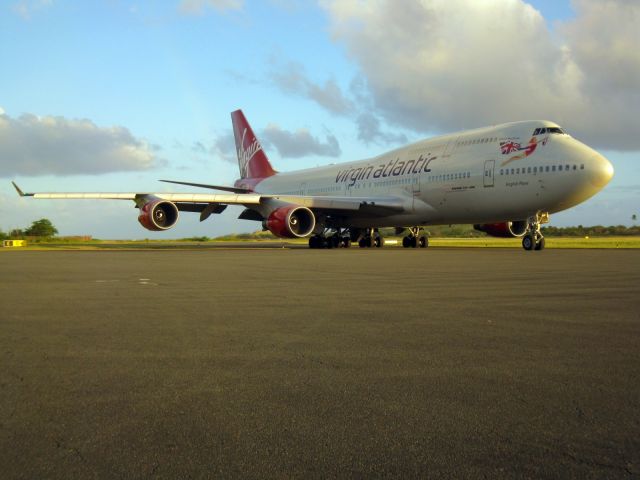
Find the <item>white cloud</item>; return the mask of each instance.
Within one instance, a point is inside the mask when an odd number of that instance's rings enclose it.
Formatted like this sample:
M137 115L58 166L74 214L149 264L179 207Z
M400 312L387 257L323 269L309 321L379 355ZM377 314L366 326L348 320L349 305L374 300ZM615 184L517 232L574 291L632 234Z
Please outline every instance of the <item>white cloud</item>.
M0 116L0 176L6 177L17 175L35 176L49 174L61 175L96 174L120 171L148 170L159 162L153 152L157 147L150 146L135 137L124 127L101 128L88 120L69 120L62 117L47 116L43 117L27 114L15 119L4 114Z
M285 66L277 65L276 71L272 73L272 77L276 85L286 92L295 94L309 98L333 114L343 115L349 113L353 108L353 104L343 94L340 88L334 79L328 79L323 85L314 82L309 79L301 64L292 62Z
M269 124L265 129L262 135L266 143L272 144L283 158L298 158L313 155L336 157L340 155L341 151L339 144L335 136L331 134L327 134L325 143L312 136L308 130L304 129L300 129L294 132L287 131L274 124Z
M33 14L40 10L41 10L50 6L53 4L53 0L19 0L12 5L12 11L21 17L25 20L30 20Z
M211 8L215 10L219 13L223 13L229 10L241 10L244 5L244 0L182 0L179 5L179 11L184 14L191 15L200 15L204 13L207 8Z
M226 162L233 163L237 163L237 156L235 148L235 139L232 131L218 135L215 139L212 146L209 151L213 156L221 159Z
M382 130L380 119L373 113L368 98L363 98L362 94L363 88L363 79L359 78L353 81L350 89L350 93L356 101L351 100L342 90L334 79L327 79L324 84L320 84L310 79L302 66L294 61L285 66L276 65L276 69L271 75L272 80L283 92L297 95L313 101L329 112L335 115L353 118L358 126L358 138L366 143L390 144L395 143L406 143L407 139L405 135L386 132Z
M395 1L366 2L355 0L327 0L321 3L329 14L333 39L345 45L348 54L359 66L375 109L390 123L421 131L447 131L513 120L538 118L558 121L577 137L597 147L615 149L640 149L640 128L635 118L640 110L639 80L640 70L640 3L633 1L575 0L576 18L558 25L556 32L550 31L540 13L522 0L426 0L402 3L401 9Z
M393 143L402 144L407 143L408 140L405 134L395 134L382 131L379 118L369 112L366 112L359 115L356 120L358 128L358 138L367 144L372 143L379 143L388 144Z

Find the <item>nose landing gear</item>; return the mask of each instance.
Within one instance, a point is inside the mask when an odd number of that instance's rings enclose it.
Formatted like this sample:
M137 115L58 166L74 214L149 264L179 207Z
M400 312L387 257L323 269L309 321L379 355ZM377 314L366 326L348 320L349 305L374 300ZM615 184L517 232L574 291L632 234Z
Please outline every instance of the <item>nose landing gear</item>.
M524 249L528 251L535 250L543 250L545 247L545 240L541 232L540 225L547 222L549 217L547 213L535 213L537 214L527 219L527 230L522 240L522 245Z

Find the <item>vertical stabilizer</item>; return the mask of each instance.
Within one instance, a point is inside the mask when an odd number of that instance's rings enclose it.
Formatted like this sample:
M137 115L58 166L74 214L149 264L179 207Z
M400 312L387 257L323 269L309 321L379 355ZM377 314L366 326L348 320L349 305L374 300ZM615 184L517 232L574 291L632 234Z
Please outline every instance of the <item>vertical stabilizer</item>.
M265 178L273 175L277 173L272 167L252 129L241 110L237 110L231 113L236 148L241 178Z

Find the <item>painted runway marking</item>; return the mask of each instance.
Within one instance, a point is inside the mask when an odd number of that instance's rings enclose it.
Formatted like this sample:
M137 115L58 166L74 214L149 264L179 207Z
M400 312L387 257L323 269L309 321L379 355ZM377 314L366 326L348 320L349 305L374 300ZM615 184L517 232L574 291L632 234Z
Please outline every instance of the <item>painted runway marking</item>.
M138 284L141 285L157 286L158 284L154 282L150 281L152 280L148 278L138 278L137 281ZM121 281L118 279L98 279L94 282L99 284L116 283Z

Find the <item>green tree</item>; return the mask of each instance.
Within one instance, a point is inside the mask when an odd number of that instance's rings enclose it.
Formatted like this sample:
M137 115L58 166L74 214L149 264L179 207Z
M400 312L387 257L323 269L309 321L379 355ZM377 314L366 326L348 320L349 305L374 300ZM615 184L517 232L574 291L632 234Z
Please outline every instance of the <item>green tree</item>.
M50 220L44 218L33 222L31 226L24 232L26 236L45 237L51 237L57 235L58 231L53 225Z
M4 240L8 238L8 233L7 235L4 231L0 230L0 241Z

